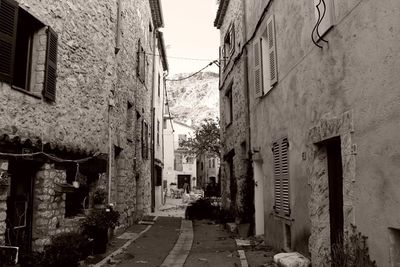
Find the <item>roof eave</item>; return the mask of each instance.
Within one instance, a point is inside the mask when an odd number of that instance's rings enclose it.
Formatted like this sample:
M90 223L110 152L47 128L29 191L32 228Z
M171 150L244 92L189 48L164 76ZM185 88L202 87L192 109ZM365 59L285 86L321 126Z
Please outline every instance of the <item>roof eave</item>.
M229 0L220 0L220 2L217 13L216 17L214 21L214 25L217 29L221 29L220 28L223 22L224 18L226 14L227 9L229 2Z
M162 11L162 8L160 0L149 0L150 5L151 9L152 16L153 22L155 28L159 28L164 27L164 23Z

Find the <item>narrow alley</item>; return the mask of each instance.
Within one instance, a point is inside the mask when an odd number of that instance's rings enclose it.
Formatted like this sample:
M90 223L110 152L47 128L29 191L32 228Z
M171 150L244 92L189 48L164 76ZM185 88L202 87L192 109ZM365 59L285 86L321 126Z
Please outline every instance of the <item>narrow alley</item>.
M400 35L400 0L394 0L80 0L0 0L0 267L167 266L386 267L400 267Z
M222 224L208 219L191 221L184 218L187 204L182 204L182 199L173 199L167 198L167 203L161 211L146 217L144 221L132 226L112 240L107 252L101 257L91 259L85 263L95 267L108 266L221 266L273 266L273 260L274 250L265 246L260 240L243 239L235 233L231 232Z

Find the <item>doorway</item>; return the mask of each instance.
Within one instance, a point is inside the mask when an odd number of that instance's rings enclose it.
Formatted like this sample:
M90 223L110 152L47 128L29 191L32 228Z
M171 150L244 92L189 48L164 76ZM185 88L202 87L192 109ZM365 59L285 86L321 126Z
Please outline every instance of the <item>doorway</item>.
M191 175L178 175L177 177L178 185L178 189L183 188L186 189L186 188L184 188L184 185L187 184L187 189L188 190L190 191L191 185Z
M340 137L335 137L326 141L327 160L328 166L329 207L330 225L330 240L332 260L339 255L335 255L335 251L340 251L343 245L344 224L343 207L343 173L342 164L341 145L341 141Z
M25 255L31 252L32 246L32 231L33 211L32 213L33 206L34 178L39 168L38 164L33 161L21 160L9 160L9 172L11 176L10 194L7 199L6 237L6 243L7 245L19 247L19 252L21 256Z

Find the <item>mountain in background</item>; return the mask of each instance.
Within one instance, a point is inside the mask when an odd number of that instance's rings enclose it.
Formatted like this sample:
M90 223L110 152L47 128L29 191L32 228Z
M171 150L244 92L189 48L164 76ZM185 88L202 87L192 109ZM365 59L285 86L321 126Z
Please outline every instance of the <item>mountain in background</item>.
M207 118L219 118L219 105L218 74L213 72L202 72L190 78L180 81L168 81L167 84L168 99L170 108L171 115L178 121L188 124L197 125L203 120ZM181 73L168 78L174 80L190 76L190 73Z

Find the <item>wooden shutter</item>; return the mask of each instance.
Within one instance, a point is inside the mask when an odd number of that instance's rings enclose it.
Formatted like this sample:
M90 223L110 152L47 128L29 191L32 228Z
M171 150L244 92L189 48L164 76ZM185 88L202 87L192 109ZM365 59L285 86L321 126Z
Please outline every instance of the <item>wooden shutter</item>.
M0 0L0 81L10 82L11 84L13 77L14 60L15 52L17 31L18 13L18 3L13 0Z
M230 41L229 39L230 45L230 55L232 55L234 53L235 49L235 29L234 24L232 24L230 30Z
M261 97L263 94L263 83L262 62L262 56L261 43L261 39L255 41L254 46L254 81L255 93L255 97Z
M280 145L278 142L274 142L272 150L273 150L273 160L274 180L274 199L275 204L274 206L275 212L279 212L282 208L281 191L281 187L280 162Z
M45 78L44 82L43 95L46 99L51 101L55 101L56 95L56 89L57 67L57 58L58 40L58 36L50 26L47 30L47 44L46 53L45 74Z
M288 160L289 154L288 147L289 149L289 144L287 138L285 138L273 144L274 174L275 179L274 180L275 206L275 212L281 215L286 216L290 216L290 198L289 175L289 164Z
M282 210L283 214L287 216L290 216L290 201L289 180L289 175L288 154L288 147L289 147L287 139L283 139L281 143L281 154L280 152L281 158L281 173L280 177L281 183L281 190Z
M269 56L270 76L270 84L271 88L276 82L277 84L278 78L277 60L276 43L275 24L274 15L270 16L267 22L268 32L268 50Z

